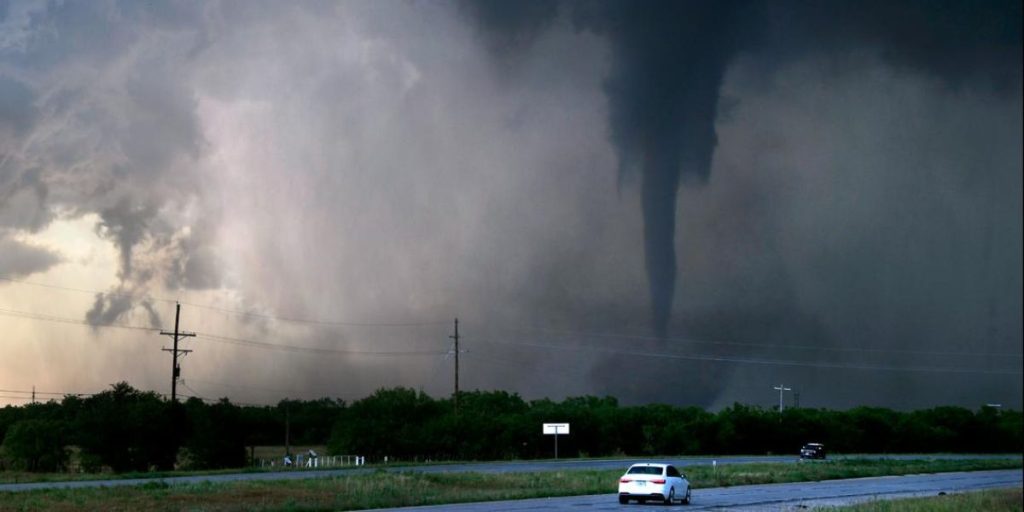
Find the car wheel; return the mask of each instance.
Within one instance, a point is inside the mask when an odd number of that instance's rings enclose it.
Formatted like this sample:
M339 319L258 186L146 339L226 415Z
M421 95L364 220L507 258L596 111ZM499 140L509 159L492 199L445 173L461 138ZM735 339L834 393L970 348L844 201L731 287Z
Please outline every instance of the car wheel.
M619 498L618 499L620 504L628 504L629 500L629 498L625 496L619 496Z
M684 497L681 502L686 505L689 505L691 501L691 491L689 487L688 486Z
M671 505L675 499L675 491L673 486L670 490L669 494L665 497L664 502L665 505Z

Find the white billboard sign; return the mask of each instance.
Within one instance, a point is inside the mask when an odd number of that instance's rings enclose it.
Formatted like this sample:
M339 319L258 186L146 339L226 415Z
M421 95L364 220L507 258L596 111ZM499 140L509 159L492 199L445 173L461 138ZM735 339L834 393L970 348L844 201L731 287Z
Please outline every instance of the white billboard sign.
M569 423L543 423L543 434L548 435L562 435L570 433L570 428Z

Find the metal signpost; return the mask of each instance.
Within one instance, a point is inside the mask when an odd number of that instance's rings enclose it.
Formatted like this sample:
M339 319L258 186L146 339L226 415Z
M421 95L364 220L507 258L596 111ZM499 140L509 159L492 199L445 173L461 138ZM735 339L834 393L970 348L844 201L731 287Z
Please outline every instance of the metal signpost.
M543 423L543 434L548 435L554 435L555 443L554 442L555 455L555 459L558 460L558 436L561 434L569 434L570 430L569 423Z

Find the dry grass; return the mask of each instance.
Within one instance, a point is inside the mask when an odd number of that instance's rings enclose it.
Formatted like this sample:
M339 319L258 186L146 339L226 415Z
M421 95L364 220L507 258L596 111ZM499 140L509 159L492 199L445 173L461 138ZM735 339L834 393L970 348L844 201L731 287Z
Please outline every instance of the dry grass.
M949 494L935 497L873 501L852 506L833 509L818 509L821 510L834 510L848 512L956 512L965 511L1018 512L1022 511L1022 499L1024 495L1021 488L1001 489L964 493Z
M781 464L761 463L720 465L717 469L707 466L692 466L684 469L694 487L698 488L824 480L910 474L1022 468L1021 458L989 459L952 459L942 460L922 459L904 460L864 458L860 459L841 459L822 461L802 461L796 464Z
M230 474L245 472L264 472L282 469L281 465L285 454L285 445L276 446L256 446L254 452L257 459L275 460L275 467L259 468L248 467L211 470L186 470L116 473L107 470L93 473L74 471L50 473L36 473L21 471L0 471L0 483L19 483L93 480L159 478L179 476ZM310 448L321 454L326 453L326 447L322 445L295 445L291 447L292 454L306 454Z
M155 511L209 511L344 510L552 496L563 496L608 492L610 484L607 472L589 471L507 474L444 473L440 474L405 473L385 473L281 482L238 482L226 484L203 484L180 486L148 484L142 486L99 489L55 490L0 494L0 511L50 510L57 511L99 510L116 511L150 510Z

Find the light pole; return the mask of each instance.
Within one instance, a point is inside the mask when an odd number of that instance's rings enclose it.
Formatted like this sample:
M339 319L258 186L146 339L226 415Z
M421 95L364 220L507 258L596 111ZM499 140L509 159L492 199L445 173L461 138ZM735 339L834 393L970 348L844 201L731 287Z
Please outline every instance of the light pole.
M784 391L791 391L792 389L785 386L781 384L780 385L772 388L779 391L779 409L780 415L783 411L784 406L783 401L783 395Z

